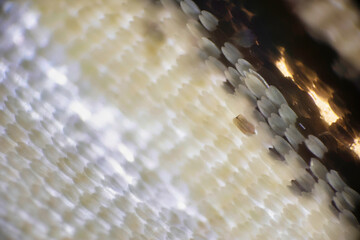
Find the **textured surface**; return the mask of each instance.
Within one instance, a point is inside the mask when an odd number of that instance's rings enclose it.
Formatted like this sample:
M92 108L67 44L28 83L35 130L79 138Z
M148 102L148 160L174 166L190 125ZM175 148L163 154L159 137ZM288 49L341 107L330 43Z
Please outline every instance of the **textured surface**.
M227 93L222 85L226 79L216 66L220 50L203 38L207 31L198 23L189 19L173 4L155 5L147 1L137 0L87 1L55 1L9 2L3 3L0 70L1 74L0 95L1 99L0 122L1 129L0 144L1 159L0 190L0 230L6 239L353 239L359 231L343 213L338 214L330 205L333 192L324 180L314 181L284 139L273 134L266 123L259 122L253 110L257 103L251 93L262 96L268 91L246 65L239 65L240 73L245 76L245 85L234 94ZM255 127L256 134L246 137L233 123L233 119L240 114L246 116L247 122ZM303 179L303 188L311 186L313 192L298 194L289 188L291 179ZM275 113L269 110L275 122L273 127L283 134L285 122ZM279 153L284 152L286 161L278 161L266 149L274 144ZM314 152L321 156L325 149L310 137ZM210 23L204 25L211 30L217 22L209 14L202 12L203 20L209 18ZM193 14L199 14L189 1L184 1L182 8ZM342 194L343 187L335 175L332 180ZM325 171L315 164L317 174L323 176ZM285 118L291 116L284 111Z

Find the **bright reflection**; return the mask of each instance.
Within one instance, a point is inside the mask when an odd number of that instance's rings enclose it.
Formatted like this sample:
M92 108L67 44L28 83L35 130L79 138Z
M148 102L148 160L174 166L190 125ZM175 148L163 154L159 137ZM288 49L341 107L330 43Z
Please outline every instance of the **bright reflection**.
M178 200L177 207L179 210L185 210L186 208L186 203L184 201Z
M360 138L356 138L355 140L354 138L354 143L352 144L350 148L352 148L350 149L356 153L354 154L357 154L360 158Z
M58 84L61 85L65 85L68 81L68 80L66 76L66 68L62 67L64 68L55 69L57 68L50 67L46 73L49 78L53 80Z
M91 125L97 129L100 129L106 127L106 126L111 124L114 123L115 119L116 110L112 108L108 107L104 107L100 109L99 109L93 113L92 113L90 121L89 121ZM91 106L88 107L91 108Z
M316 82L317 78L316 74L312 75L305 74L311 79L312 79L312 84L307 86L306 85L306 89L303 89L300 85L294 78L289 66L288 65L284 54L285 50L282 46L279 50L281 54L281 58L275 63L277 68L278 68L285 77L289 77L300 89L307 91L314 101L316 105L319 109L321 116L321 118L325 121L330 125L337 121L340 117L334 112L329 104L327 99L318 95L315 90L316 86L315 87L314 82Z
M110 158L107 159L108 162L116 173L123 177L128 184L134 184L134 178L128 174L126 172L123 168L119 162L114 159Z
M316 94L313 90L309 90L308 92L309 94L312 98L319 109L322 119L324 120L330 125L335 122L339 119L339 117L332 109L329 104L327 100L320 96Z
M275 62L276 66L285 77L289 77L289 78L293 79L293 78L292 74L288 68L287 63L286 65L286 61L284 57L281 57L276 63Z
M134 162L134 156L130 149L126 146L124 144L120 143L118 146L118 150L123 154L127 161L132 162Z
M38 22L39 16L36 12L28 11L30 12L24 13L22 17L22 21L26 28L28 29L32 29L36 26Z
M72 101L69 107L72 111L79 115L80 118L84 121L88 120L90 118L91 114L91 113L86 106L82 103L78 101Z

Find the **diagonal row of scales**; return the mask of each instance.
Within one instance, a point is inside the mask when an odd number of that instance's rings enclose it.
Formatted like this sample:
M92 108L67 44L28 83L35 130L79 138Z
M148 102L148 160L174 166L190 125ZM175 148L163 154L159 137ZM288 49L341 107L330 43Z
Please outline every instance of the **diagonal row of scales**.
M279 90L265 81L237 48L228 42L218 47L208 38L217 27L218 19L210 12L202 11L190 0L180 2L136 0L55 0L51 1L33 0L29 1L6 1L2 3L0 47L0 130L0 239L275 239L357 239L359 232L359 225L353 212L359 200L359 194L347 185L337 172L323 166L322 160L328 149L315 135L303 135L298 128L297 116ZM311 154L310 165L297 153L302 145Z

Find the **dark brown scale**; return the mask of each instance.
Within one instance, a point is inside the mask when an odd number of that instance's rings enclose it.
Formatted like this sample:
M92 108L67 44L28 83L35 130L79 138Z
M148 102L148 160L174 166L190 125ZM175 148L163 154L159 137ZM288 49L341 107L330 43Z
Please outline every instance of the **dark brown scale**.
M233 119L234 124L238 127L241 132L248 136L256 134L254 125L249 122L244 116L240 115L237 116L237 117Z

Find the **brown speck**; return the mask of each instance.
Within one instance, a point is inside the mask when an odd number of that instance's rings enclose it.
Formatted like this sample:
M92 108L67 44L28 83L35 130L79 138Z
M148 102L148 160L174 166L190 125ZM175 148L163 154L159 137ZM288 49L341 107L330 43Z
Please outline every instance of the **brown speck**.
M240 115L237 116L237 117L233 119L234 124L240 129L240 131L246 135L250 136L255 134L255 129L254 125L249 122L244 116Z

